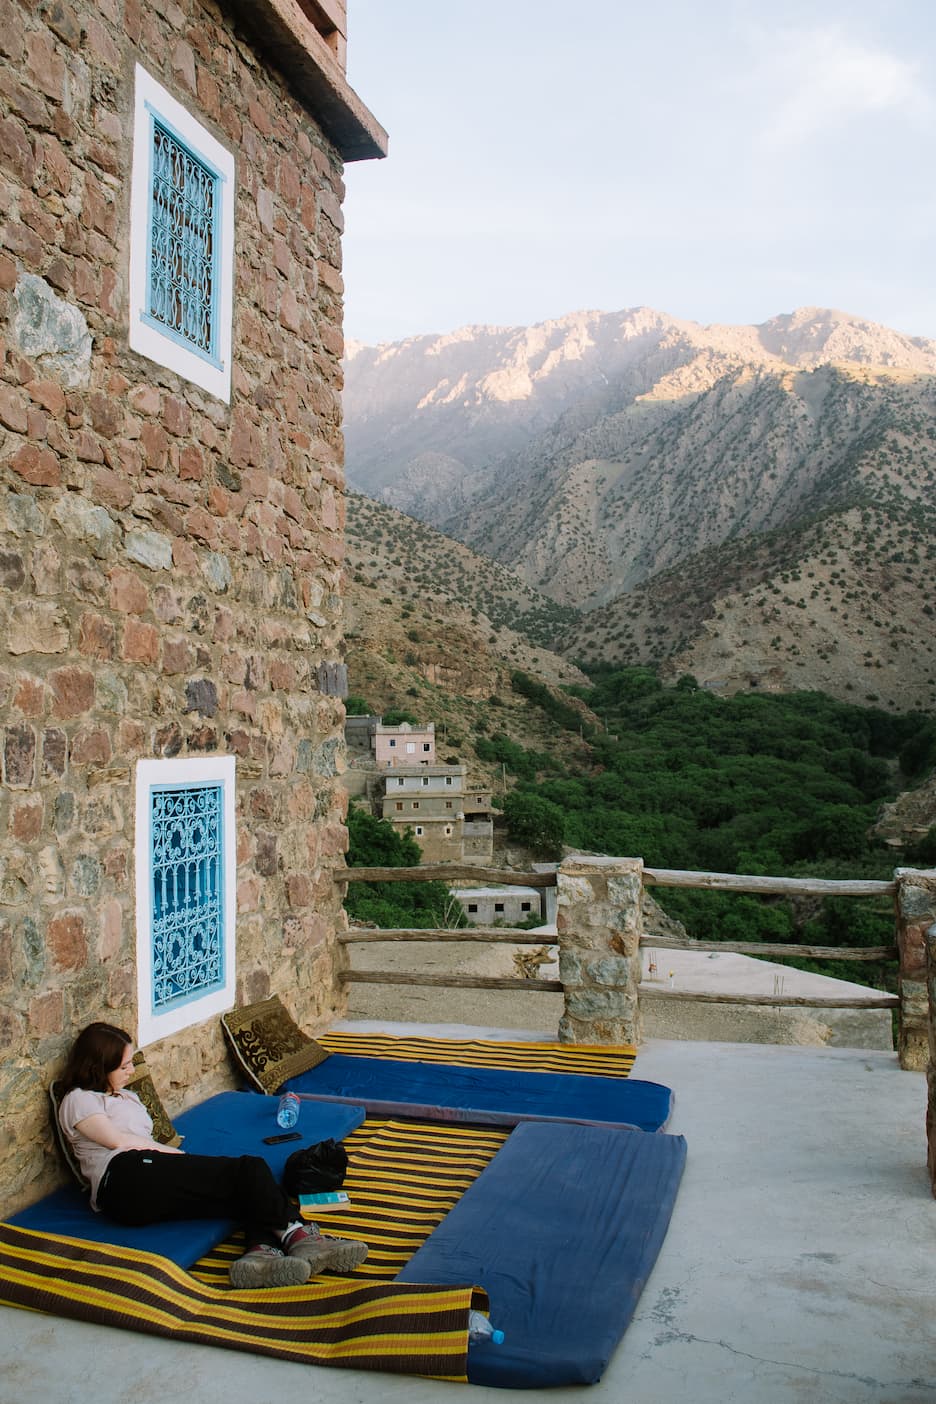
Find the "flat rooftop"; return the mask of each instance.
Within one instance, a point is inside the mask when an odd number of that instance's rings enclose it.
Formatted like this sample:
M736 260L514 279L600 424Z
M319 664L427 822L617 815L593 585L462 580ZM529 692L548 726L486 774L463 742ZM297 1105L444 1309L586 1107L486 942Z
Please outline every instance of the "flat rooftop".
M881 1050L650 1040L640 1048L633 1076L665 1083L676 1091L670 1130L687 1136L688 1162L669 1231L631 1324L599 1385L550 1392L550 1398L580 1398L594 1404L929 1404L936 1402L936 1209L925 1167L925 1076L900 1070L895 1054ZM352 1370L315 1368L0 1308L0 1404L162 1404L168 1397L218 1404L245 1399L260 1404L364 1404L433 1404L448 1399L506 1401L505 1392ZM513 1031L422 1025L419 1033L518 1039ZM413 1026L354 1023L338 1027L414 1033Z

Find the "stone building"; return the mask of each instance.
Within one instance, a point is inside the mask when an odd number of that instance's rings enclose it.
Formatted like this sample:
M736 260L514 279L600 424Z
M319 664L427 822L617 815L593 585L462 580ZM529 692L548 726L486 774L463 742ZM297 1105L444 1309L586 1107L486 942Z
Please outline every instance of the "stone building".
M425 863L489 863L493 853L493 826L490 794L468 786L466 765L418 765L409 767L395 767L392 774L378 774L378 781L384 789L380 798L381 816L400 831L409 830L419 844Z
M544 921L543 902L543 890L530 886L496 886L470 888L464 887L452 889L452 894L463 908L469 925L475 926L510 925L519 924L535 919L539 922Z
M353 759L373 760L374 752L374 738L376 727L380 722L380 717L372 715L348 715L345 720L344 733L349 752Z
M0 389L0 1021L4 1053L0 1074L2 1213L34 1198L57 1179L44 1089L73 1033L92 1018L110 1019L137 1034L172 1111L232 1082L216 1016L221 1008L279 993L305 1028L320 1027L339 1011L336 931L344 920L332 871L343 862L341 591L343 532L341 409L343 162L384 155L386 135L346 82L344 0L0 0L0 314L3 356Z

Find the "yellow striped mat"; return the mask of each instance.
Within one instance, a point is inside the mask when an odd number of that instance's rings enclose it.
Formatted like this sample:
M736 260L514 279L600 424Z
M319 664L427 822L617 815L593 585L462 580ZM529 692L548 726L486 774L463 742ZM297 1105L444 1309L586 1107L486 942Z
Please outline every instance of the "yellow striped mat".
M201 1282L159 1255L22 1229L0 1223L0 1302L16 1306L176 1339L214 1345L314 1364L379 1370L466 1381L467 1315L471 1305L487 1307L486 1294L470 1287L440 1287L321 1277L302 1287L227 1292Z
M347 1210L321 1215L319 1225L324 1233L366 1242L370 1249L367 1260L353 1273L353 1281L364 1279L391 1281L427 1238L503 1144L510 1132L505 1128L472 1129L460 1125L370 1119L343 1141L350 1157L345 1186L352 1204ZM232 1260L245 1250L242 1234L221 1244L191 1268L198 1280L224 1288Z
M627 1045L581 1045L552 1042L501 1042L335 1031L316 1036L316 1042L333 1053L419 1062L464 1065L485 1068L503 1068L541 1072L624 1077L630 1074L636 1055L636 1047Z

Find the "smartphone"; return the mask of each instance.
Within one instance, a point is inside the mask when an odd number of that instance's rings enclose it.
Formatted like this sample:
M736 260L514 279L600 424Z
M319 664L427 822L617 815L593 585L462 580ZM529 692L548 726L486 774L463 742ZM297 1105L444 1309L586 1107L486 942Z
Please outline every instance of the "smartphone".
M269 1145L275 1145L290 1141L302 1139L302 1135L297 1131L291 1131L263 1138L263 1143Z

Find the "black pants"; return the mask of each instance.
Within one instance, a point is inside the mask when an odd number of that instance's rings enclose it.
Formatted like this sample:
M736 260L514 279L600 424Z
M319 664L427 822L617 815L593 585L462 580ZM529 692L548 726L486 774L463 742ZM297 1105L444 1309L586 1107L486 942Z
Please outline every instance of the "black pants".
M255 1156L232 1157L176 1154L135 1150L119 1152L110 1162L98 1189L97 1202L103 1212L121 1224L135 1226L173 1219L230 1218L245 1224L248 1248L259 1243L279 1244L278 1232L297 1220L296 1212L265 1161Z

